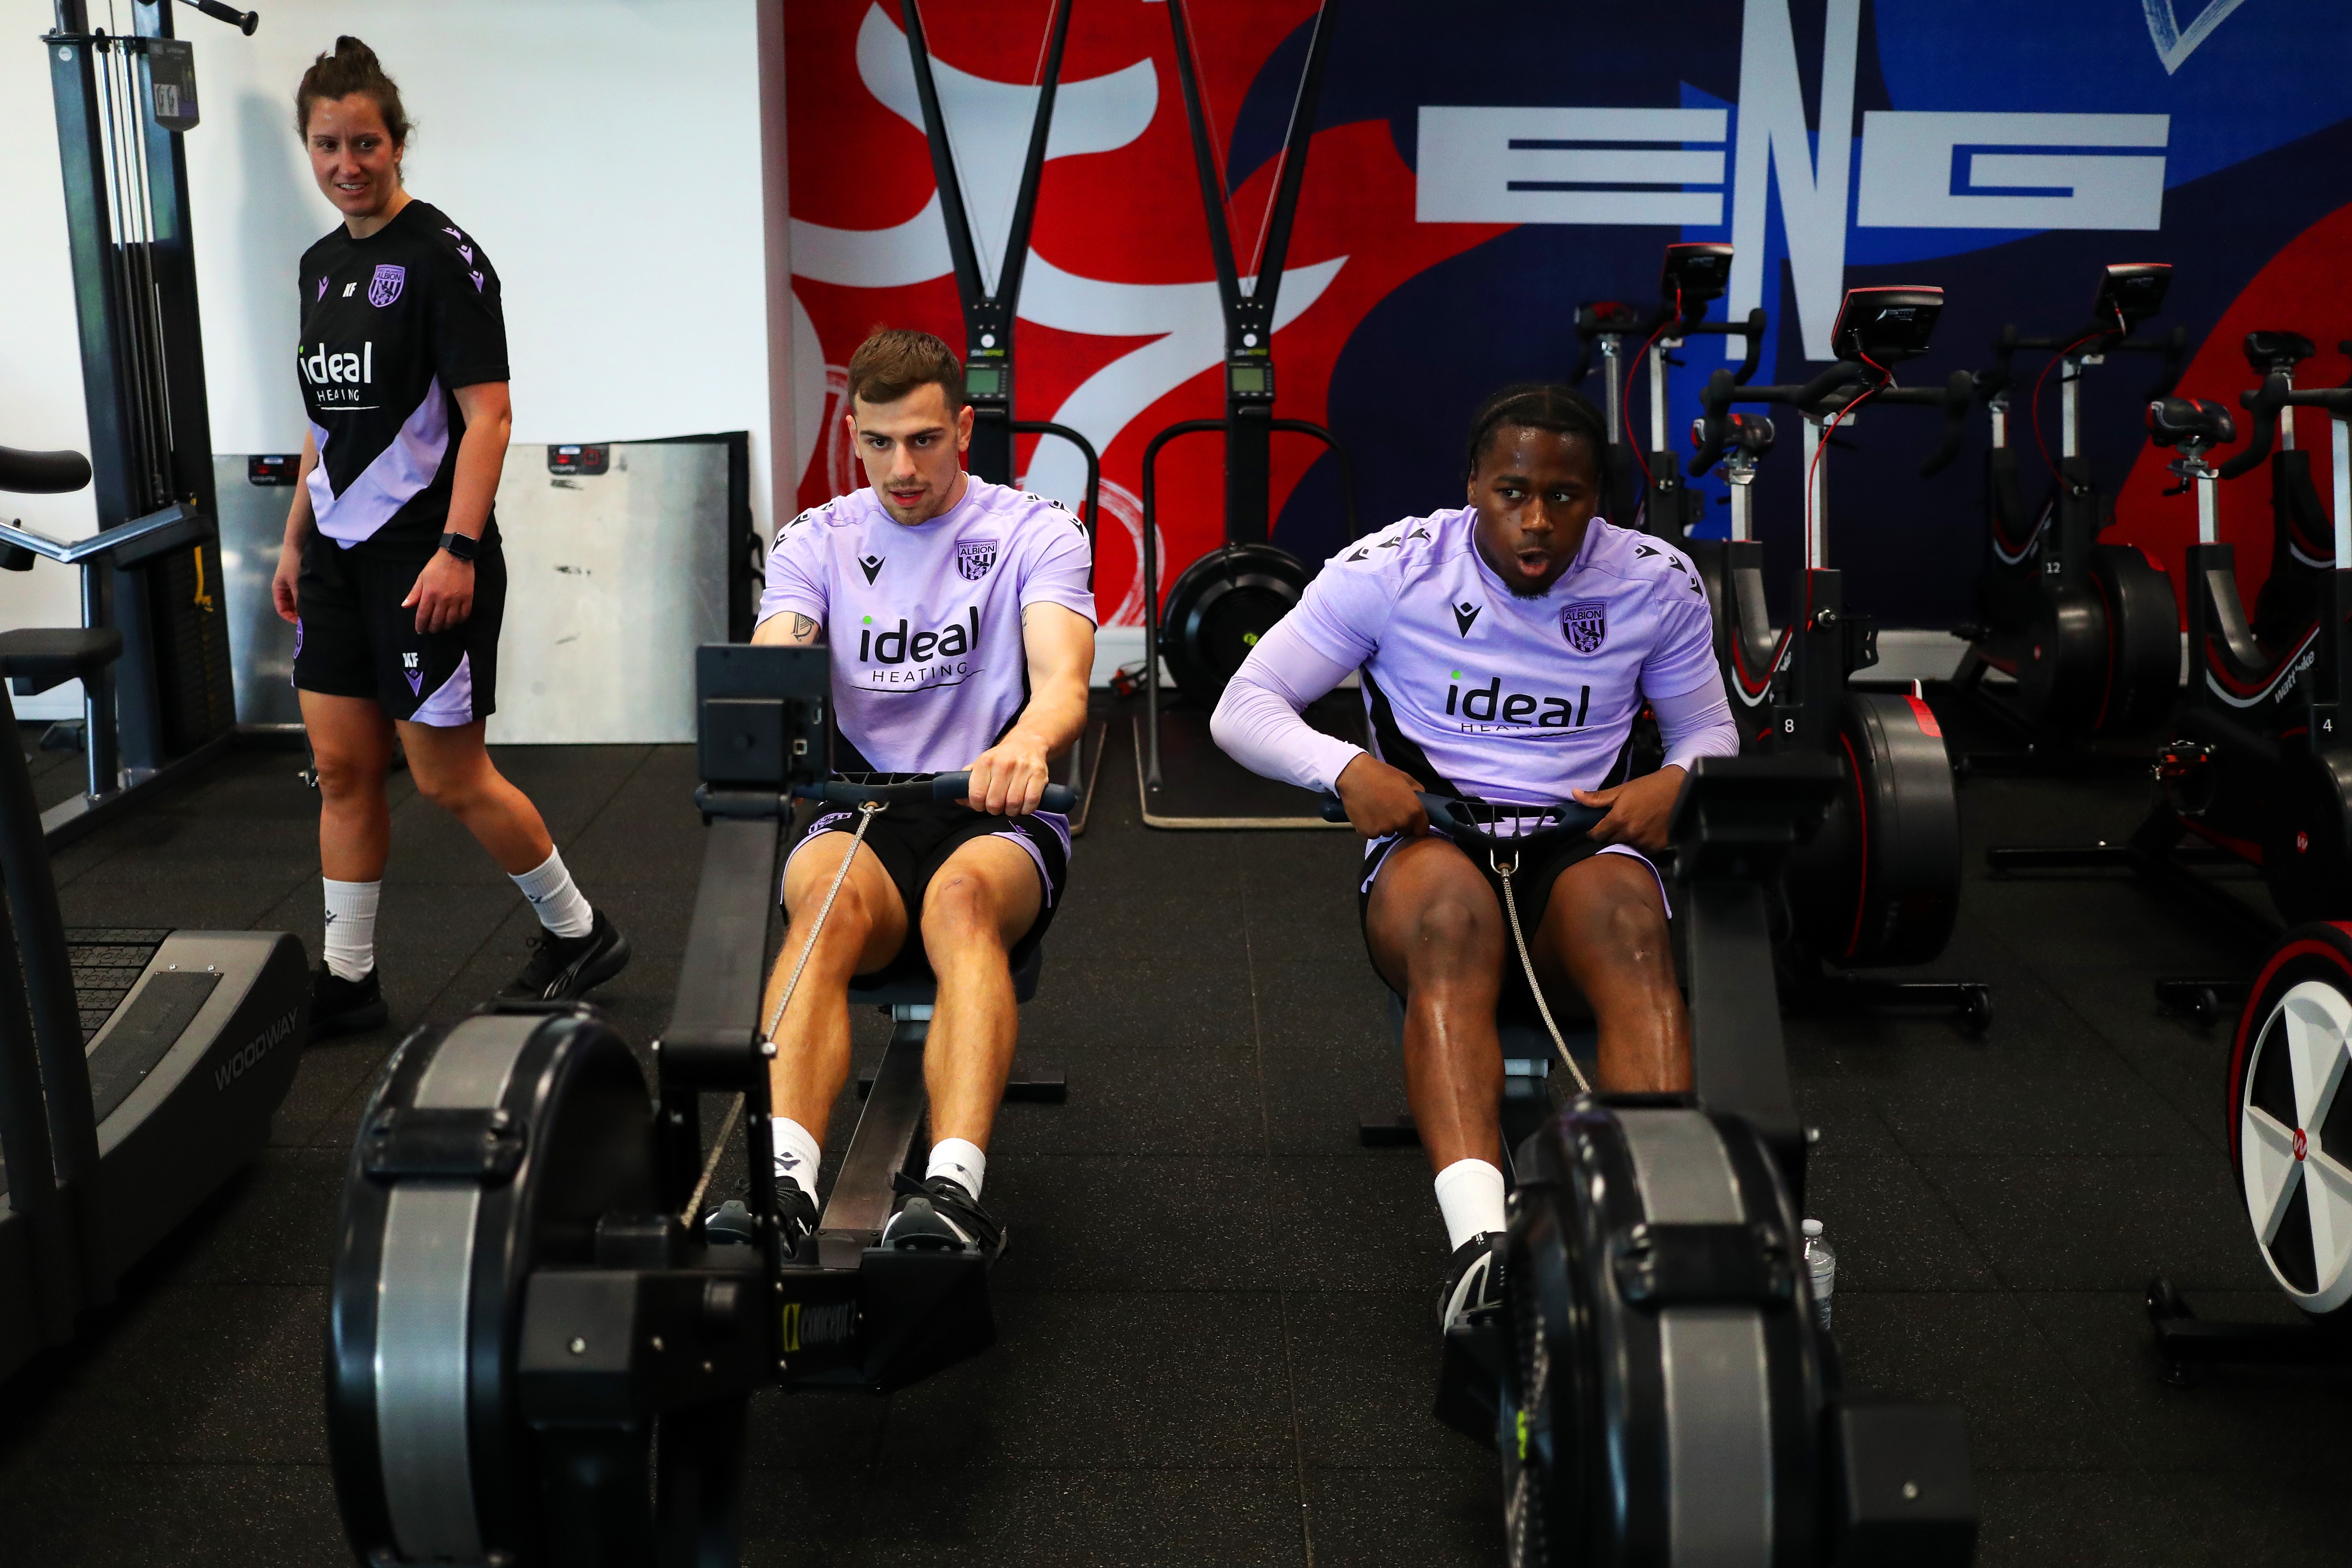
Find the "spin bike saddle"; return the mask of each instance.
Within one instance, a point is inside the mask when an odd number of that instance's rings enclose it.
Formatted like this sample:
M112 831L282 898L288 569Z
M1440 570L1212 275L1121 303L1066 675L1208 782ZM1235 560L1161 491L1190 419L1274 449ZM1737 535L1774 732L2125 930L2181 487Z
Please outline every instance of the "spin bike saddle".
M2234 420L2226 406L2212 401L2175 396L2161 399L2149 404L2147 423L2151 441L2159 447L2191 446L2209 447L2234 440L2236 433Z
M2259 331L2247 333L2242 344L2245 357L2256 373L2263 375L2281 371L2292 372L2295 365L2313 357L2316 352L2313 342L2303 334L2280 331Z

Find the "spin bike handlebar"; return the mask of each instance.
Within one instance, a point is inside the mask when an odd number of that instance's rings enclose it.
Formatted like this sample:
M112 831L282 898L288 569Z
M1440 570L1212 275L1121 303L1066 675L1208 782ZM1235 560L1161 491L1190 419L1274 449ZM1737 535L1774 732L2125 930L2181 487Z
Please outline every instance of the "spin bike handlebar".
M1853 361L1840 361L1804 385L1737 386L1727 371L1717 371L1701 395L1706 413L1695 430L1698 447L1689 468L1693 477L1702 474L1719 460L1733 431L1727 411L1735 401L1791 405L1811 416L1858 404L1866 397L1875 404L1939 406L1945 411L1942 440L1917 471L1922 479L1935 476L1956 458L1965 436L1966 416L1975 395L1976 379L1967 371L1954 371L1941 389L1895 387L1883 379L1883 374Z
M2093 322L2072 335L2051 337L2023 337L2013 324L2004 326L1994 341L1994 365L1975 375L1976 389L1989 403L2014 385L2013 356L2020 351L2059 353L2071 349L2084 356L2126 353L2162 356L2164 366L2158 380L2149 389L2144 401L2154 402L2170 395L2185 367L2189 343L2186 330L2178 326L2160 339L2133 339Z
M966 770L877 784L838 780L794 785L790 792L794 797L839 805L856 805L870 802L888 804L959 801L968 796L971 774ZM1077 793L1066 785L1048 784L1037 809L1065 814L1076 808Z
M1465 850L1528 847L1585 835L1608 816L1608 809L1570 802L1541 806L1517 806L1510 803L1475 803L1424 792L1416 794L1433 827ZM1559 820L1551 826L1506 838L1496 836L1475 819L1466 819L1454 808L1496 804L1531 815L1554 816ZM1326 794L1320 799L1321 815L1328 823L1345 823L1349 820L1343 803L1336 794Z
M2256 467L2269 456L2277 430L2282 407L2317 407L2326 410L2331 417L2352 417L2352 384L2342 387L2304 390L2292 388L2290 376L2285 372L2272 372L2260 387L2242 391L2239 401L2253 416L2246 447L2218 467L2217 477L2231 479ZM2352 344L2339 345L2352 354Z

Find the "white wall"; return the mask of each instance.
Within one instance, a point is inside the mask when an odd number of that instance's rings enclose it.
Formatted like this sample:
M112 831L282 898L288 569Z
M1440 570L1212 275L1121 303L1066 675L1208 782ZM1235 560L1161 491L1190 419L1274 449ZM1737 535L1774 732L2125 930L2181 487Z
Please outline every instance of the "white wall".
M763 529L769 523L769 408L755 0L509 0L461 5L440 0L272 0L250 39L182 7L173 25L194 46L203 122L186 136L214 447L225 453L299 449L305 422L290 360L299 323L294 278L299 254L337 220L313 183L291 123L291 93L309 60L347 29L368 40L400 86L413 121L406 184L479 238L503 279L518 442L625 439L738 428L751 431L752 506ZM0 445L88 448L47 54L34 40L47 5L7 5L0 68ZM0 626L74 622L74 574L45 563L28 576L0 573ZM0 498L0 516L70 538L95 525L89 496Z

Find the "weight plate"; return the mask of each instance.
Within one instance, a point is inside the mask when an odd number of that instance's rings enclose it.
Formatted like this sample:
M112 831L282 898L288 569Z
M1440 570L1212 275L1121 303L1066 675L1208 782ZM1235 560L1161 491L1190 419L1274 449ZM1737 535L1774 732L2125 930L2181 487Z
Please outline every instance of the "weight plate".
M1160 630L1160 650L1178 690L1202 706L1213 706L1257 640L1300 600L1313 574L1293 555L1269 543L1225 544L1198 558L1179 575L1164 600Z
M1921 963L1942 952L1956 918L1960 879L1960 851L1956 794L1941 730L1922 699L1873 692L1847 693L1833 753L1846 764L1846 783L1812 842L1791 856L1785 877L1790 905L1803 940L1816 953L1841 964L1864 966Z
M2314 923L2292 929L2271 952L2241 1015L2231 1063L2231 1151L2254 1237L2273 1278L2305 1313L2323 1319L2341 1317L2352 1300L2352 1086L2345 1082L2352 1061L2352 936L2342 923Z
M2107 642L2107 679L2092 724L2101 733L2136 733L2159 723L2172 710L2179 699L2180 646L2179 607L2169 577L2136 546L2101 545L2095 548L2092 564L2093 586L2100 599Z
M328 1349L330 1456L347 1532L361 1561L509 1561L521 1568L547 1561L534 1443L520 1414L518 1360L526 1279L541 1264L593 1264L596 1220L608 1212L648 1213L654 1206L650 1100L634 1054L597 1016L583 1014L478 1016L446 1030L420 1029L400 1046L377 1079L345 1175L331 1279Z

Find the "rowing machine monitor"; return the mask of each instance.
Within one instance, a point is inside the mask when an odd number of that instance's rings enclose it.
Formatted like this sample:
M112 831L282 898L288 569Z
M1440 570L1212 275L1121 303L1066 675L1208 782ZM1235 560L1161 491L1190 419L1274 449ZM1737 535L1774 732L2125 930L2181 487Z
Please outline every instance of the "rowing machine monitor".
M2113 321L2118 334L2127 334L2159 311L2168 286L2172 269L2169 263L2109 264L2105 269L2095 302L2095 318L2103 324Z
M1832 331L1832 349L1839 359L1859 359L1883 366L1927 353L1945 300L1942 289L1931 286L1889 286L1854 289L1847 292Z

